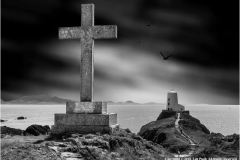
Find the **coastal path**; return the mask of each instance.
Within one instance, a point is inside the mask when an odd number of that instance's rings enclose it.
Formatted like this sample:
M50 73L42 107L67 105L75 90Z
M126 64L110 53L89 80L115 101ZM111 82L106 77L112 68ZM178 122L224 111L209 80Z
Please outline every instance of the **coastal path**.
M183 137L188 140L191 146L195 146L196 145L190 137L190 136L187 135L182 129L179 125L180 117L180 113L177 113L177 118L175 122L175 127L177 130L181 135ZM186 157L190 156L193 152L194 151L190 151L188 154L184 154L174 155L174 157Z

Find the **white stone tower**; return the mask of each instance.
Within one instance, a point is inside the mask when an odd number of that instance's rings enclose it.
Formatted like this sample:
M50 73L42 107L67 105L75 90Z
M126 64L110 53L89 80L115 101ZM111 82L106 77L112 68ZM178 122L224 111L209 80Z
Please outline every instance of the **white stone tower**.
M169 92L168 93L167 97L166 110L170 111L174 111L178 112L185 111L185 107L179 104L178 103L178 99L177 92L173 90L172 90Z

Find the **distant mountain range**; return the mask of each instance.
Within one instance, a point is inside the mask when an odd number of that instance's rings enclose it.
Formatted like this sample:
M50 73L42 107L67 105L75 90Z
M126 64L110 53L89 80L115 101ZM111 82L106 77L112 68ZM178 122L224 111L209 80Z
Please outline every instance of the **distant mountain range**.
M74 100L64 99L54 96L54 97L44 94L41 95L31 96L22 96L22 97L15 100L9 101L3 101L1 98L1 104L43 104L41 105L48 104L66 104L66 102L72 101ZM117 103L110 101L108 101L108 105L160 105L157 103L151 102L143 104L132 102L134 101L118 102Z
M139 105L139 103L136 103L131 101L121 102L117 102L115 103L111 101L108 101L108 105Z
M57 97L53 96L55 97L48 96L50 95L42 94L44 95L28 96L24 96L18 99L10 101L3 101L2 99L1 103L6 104L65 104L67 100L68 101L72 101L73 100L64 99Z
M121 102L117 102L115 103L111 101L108 101L108 105L159 105L162 103L157 103L151 102L142 104L140 103L136 103L132 101Z

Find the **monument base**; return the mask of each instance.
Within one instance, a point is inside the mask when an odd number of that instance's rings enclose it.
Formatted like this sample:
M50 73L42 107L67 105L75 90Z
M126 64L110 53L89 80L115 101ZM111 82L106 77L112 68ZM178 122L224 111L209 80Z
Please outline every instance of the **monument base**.
M70 113L68 114L75 113L79 113L83 114L87 113L96 114L100 114L107 113L107 102L66 102L66 113Z
M108 126L117 124L117 114L115 113L106 113L104 114L55 114L55 118L54 123L56 125L71 125L94 126Z
M99 132L103 134L107 134L111 133L115 130L118 130L119 128L119 124L114 124L116 125L104 126L89 126L73 125L52 125L51 128L51 134L57 134L74 133L85 134L94 133L92 134Z
M120 127L117 123L117 114L115 113L107 113L107 102L67 102L66 105L66 114L62 113L55 114L54 120L54 124L51 128L51 134L77 133L83 134L96 133L98 132L103 133L111 133L114 129L118 129Z

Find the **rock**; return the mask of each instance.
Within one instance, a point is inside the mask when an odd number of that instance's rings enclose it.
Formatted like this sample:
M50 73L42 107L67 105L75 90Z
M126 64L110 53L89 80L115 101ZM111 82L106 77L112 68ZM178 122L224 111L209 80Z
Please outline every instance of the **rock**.
M174 145L170 146L169 150L173 153L179 154L178 153L178 151L181 153L186 151L190 149L190 146L188 145Z
M234 135L226 136L227 141L230 142L228 141L232 142L232 143L228 145L224 145L222 148L222 149L224 152L228 152L236 154L239 154L239 133L238 135L236 134L232 134Z
M43 126L43 129L44 127L47 131L48 134L50 131L50 127L47 125Z
M26 119L28 118L21 116L17 118L17 120L21 120Z
M210 131L202 124L201 124L199 120L186 113L182 113L181 115L182 119L179 122L180 126L184 129L184 128L188 128L192 130L197 130L202 131L206 134L210 134Z
M176 114L178 114L174 111L169 111L167 112L161 112L158 118L157 117L157 121L163 119L172 117L176 117Z
M162 148L162 147L151 142L149 142L142 138L138 135L132 133L128 133L124 130L120 129L118 131L110 134L99 135L95 134L83 135L73 135L74 133L71 134L72 136L65 139L59 139L56 141L43 141L42 139L40 143L36 142L32 143L27 142L25 143L20 143L20 145L13 145L17 149L6 150L2 150L3 155L7 155L3 158L7 159L11 159L10 157L14 157L12 159L18 159L18 156L12 156L13 150L15 150L16 155L20 156L23 155L20 159L32 159L32 157L39 159L59 159L59 155L64 159L78 159L116 159L143 159L160 160L164 160L164 157L170 157L170 154ZM29 127L37 126L33 125ZM71 142L74 141L74 143Z
M221 149L217 147L212 146L205 148L203 151L193 156L195 157L208 158L212 158L212 157L216 158L220 158L224 157L226 158L239 157L239 146L235 149L235 153L233 152L228 152L224 151L226 152L221 151Z
M129 128L125 129L124 130L128 133L132 133Z
M22 135L23 134L23 130L19 129L12 128L4 126L5 127L1 127L1 134L5 134L18 135Z
M8 120L2 120L1 118L1 122L6 122Z
M82 145L95 146L99 147L100 148L107 149L111 148L109 147L109 143L107 141L100 139L98 139L95 135L95 138L89 139L90 138L81 141Z
M33 125L32 125L27 128L24 132L24 135L28 135L28 134L36 136L39 136L41 134L43 135L48 134L49 130L50 132L50 127L48 126L35 125L37 124Z
M143 141L143 138L141 136L137 135L133 135L132 138L138 140L139 141Z
M93 134L88 134L84 136L86 137L84 138L89 139L91 139L96 136Z
M67 147L67 145L63 143L61 143L57 146L62 147Z
M120 146L117 139L115 138L110 138L109 141L110 149L113 150L119 147L120 147Z
M158 144L163 144L163 142L167 140L167 139L172 137L173 134L174 136L173 128L174 130L175 117L170 118L162 119L160 120L151 122L145 125L141 128L139 133L138 134L143 138L149 141L151 141Z
M202 154L212 156L212 154L209 154L208 150L215 149L216 155L220 155L221 152L218 151L221 150L226 153L228 153L235 154L235 155L239 154L239 135L237 134L230 135L226 136L224 136L220 133L211 133L209 138L207 140L211 142L210 148L206 149Z
M208 137L209 139L210 131L202 124L201 124L199 120L191 116L187 113L181 113L180 115L181 119L179 121L179 125L175 127L176 117L176 112L171 111L169 112L165 112L165 111L161 113L160 114L156 121L151 122L143 126L138 134L144 139L151 141L160 145L165 149L171 153L177 154L179 150L179 152L183 153L182 152L188 153L193 147L194 146L191 146L189 141L190 140L186 139L186 136L182 136L179 130L179 126L184 132L184 134L191 138L194 143L200 144L205 146L209 146L209 142ZM146 145L150 150L151 146L152 145Z
M219 138L225 137L220 133L216 133L212 132L209 134L213 137L221 137Z
M80 134L72 134L71 137L73 138L82 137L82 135Z

